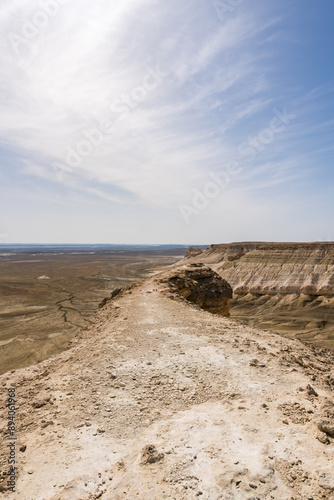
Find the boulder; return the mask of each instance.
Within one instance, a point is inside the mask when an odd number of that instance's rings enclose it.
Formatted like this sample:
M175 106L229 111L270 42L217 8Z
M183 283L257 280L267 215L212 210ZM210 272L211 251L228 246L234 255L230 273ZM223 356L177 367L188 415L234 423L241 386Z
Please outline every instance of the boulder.
M176 292L189 301L196 304L203 309L216 314L221 314L225 316L229 316L229 302L234 292L228 282L223 279L214 271L210 268L201 264L189 264L191 265L181 267L168 274L160 282L167 283L172 292Z

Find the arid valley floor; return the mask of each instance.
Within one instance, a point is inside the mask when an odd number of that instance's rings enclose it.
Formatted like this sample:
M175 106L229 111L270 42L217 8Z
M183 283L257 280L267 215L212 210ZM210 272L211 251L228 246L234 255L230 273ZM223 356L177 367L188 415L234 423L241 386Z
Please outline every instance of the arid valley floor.
M159 267L169 265L180 259L184 253L184 249L135 249L119 250L92 248L14 250L2 250L0 258L0 374L6 371L36 363L63 350L75 333L88 326L101 301L110 294L112 290L126 286L145 277Z

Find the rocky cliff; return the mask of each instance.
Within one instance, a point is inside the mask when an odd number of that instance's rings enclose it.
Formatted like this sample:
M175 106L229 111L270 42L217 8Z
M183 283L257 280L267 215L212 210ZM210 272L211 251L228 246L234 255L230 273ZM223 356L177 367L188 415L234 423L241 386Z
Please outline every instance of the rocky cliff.
M271 500L334 499L333 453L334 449L333 417L334 359L332 352L318 349L204 310L180 296L180 288L192 289L198 267L193 273L180 273L181 287L170 287L171 270L121 291L101 307L89 328L76 337L68 350L37 365L0 375L1 400L0 411L0 497L5 499L36 500L193 500L199 498L206 500L248 499ZM8 389L15 390L16 407L15 429L16 493L6 492L8 475ZM205 281L210 296L212 280L206 281L201 273L203 294Z
M222 245L213 245L199 256L192 258L187 262L202 262L208 265L230 283L234 291L234 300L231 304L233 313L241 318L263 327L270 328L287 333L296 333L304 338L329 347L334 347L334 243L276 243L245 242Z
M216 258L220 253L221 259L213 266L217 272L230 282L235 292L269 294L303 293L309 295L323 295L334 296L334 244L326 243L294 244L267 244L256 246L252 249L248 245L241 246L245 253L239 259L230 261L229 256L236 248L230 247L229 251L219 248L215 248L213 252L208 251L201 256L203 263L214 254ZM236 256L241 249L237 249Z

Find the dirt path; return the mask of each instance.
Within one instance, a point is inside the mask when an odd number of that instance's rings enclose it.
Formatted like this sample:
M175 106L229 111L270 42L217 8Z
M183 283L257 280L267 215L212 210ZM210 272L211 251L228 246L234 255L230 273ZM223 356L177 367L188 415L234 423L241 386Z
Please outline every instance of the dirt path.
M174 297L151 278L108 303L96 316L93 326L79 335L69 350L36 366L0 376L2 393L1 436L4 444L6 417L5 399L7 387L15 387L18 402L16 455L19 471L16 496L4 492L3 498L19 498L23 500L70 499L150 500L171 499L309 499L334 498L334 440L323 432L318 438L317 424L333 410L333 358L327 351L319 352L294 341L211 314ZM2 447L1 473L8 469L4 465L7 450Z

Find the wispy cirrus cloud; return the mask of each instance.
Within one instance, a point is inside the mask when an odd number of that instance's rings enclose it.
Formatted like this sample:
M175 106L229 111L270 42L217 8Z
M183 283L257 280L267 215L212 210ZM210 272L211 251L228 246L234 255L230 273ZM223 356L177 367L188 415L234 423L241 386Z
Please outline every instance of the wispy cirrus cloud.
M255 191L305 175L307 170L298 168L303 161L302 150L309 121L298 119L252 160L237 153L239 145L267 126L275 108L291 107L294 114L300 116L317 103L324 89L305 95L278 81L275 60L280 42L290 40L286 30L281 30L285 15L258 2L253 9L244 2L221 22L211 2L196 0L187 2L142 0L80 0L25 1L13 0L0 5L0 21L2 28L0 64L3 69L0 79L0 142L17 159L10 166L27 179L48 183L63 192L63 196L72 196L74 192L118 205L154 207L176 212L178 204L187 200L192 188L205 182L209 171L220 171L223 164L237 159L244 170L229 187L230 192ZM282 151L290 157L281 160Z

